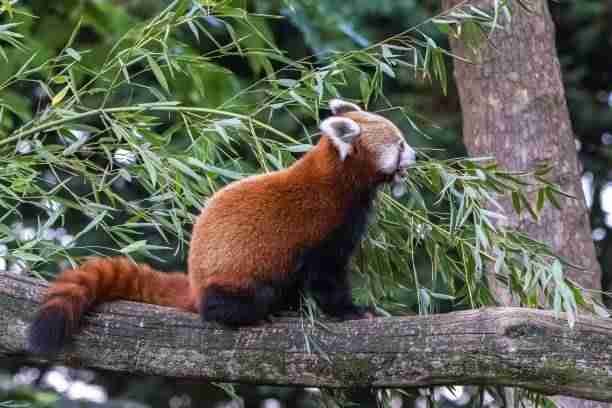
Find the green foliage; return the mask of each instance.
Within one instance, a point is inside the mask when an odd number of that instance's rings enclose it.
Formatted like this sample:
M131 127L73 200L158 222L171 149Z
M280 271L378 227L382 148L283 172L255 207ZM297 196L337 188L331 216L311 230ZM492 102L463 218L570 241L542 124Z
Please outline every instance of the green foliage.
M13 62L0 83L0 151L8 164L0 169L0 239L8 248L8 260L37 273L52 263L82 255L117 252L162 261L172 250L183 255L189 239L189 226L204 199L224 184L258 171L272 171L286 166L316 142L312 129L330 98L359 90L359 102L371 107L385 101L384 83L408 70L422 79L437 80L446 91L447 72L444 58L451 55L424 28L460 31L464 24L476 24L484 33L497 27L498 10L488 13L473 7L448 10L406 31L363 48L330 53L317 64L287 58L269 34L274 18L232 7L224 2L195 3L176 0L143 24L130 24L104 52L92 51L77 41L86 23L80 18L56 56L23 55L32 45L25 29L33 18L28 10L4 9L3 52ZM424 313L452 308L472 308L496 303L484 273L488 267L524 306L564 310L573 323L578 305L585 302L573 285L562 277L562 264L546 246L504 226L496 199L501 194L512 194L517 212L526 209L536 218L545 201L557 204L558 188L544 179L545 170L531 174L509 174L489 160L476 158L441 160L422 150L423 160L413 168L407 182L412 194L400 202L383 193L376 220L355 266L362 281L355 296L395 314L412 309ZM248 82L223 62L227 57L246 61L259 79ZM33 115L24 108L31 99L16 96L24 86L34 84L40 95L40 110ZM406 108L385 108L403 126L424 134ZM73 241L62 244L48 237L47 230L59 226L73 227ZM19 236L11 225L26 221L26 210L35 226L34 236ZM531 204L522 189L527 184L540 191L536 205ZM96 229L104 232L104 240L87 239ZM195 48L204 37L210 40L205 50ZM76 217L81 225L66 223ZM203 21L215 21L209 29Z
M567 263L550 252L548 247L508 227L498 201L501 195L511 196L515 211L537 216L547 201L556 207L563 192L545 178L546 168L523 174L507 173L488 158L447 158L444 152L423 147L439 142L445 132L429 122L420 103L407 103L406 90L451 93L448 61L452 56L444 39L450 33L467 42L475 52L491 30L500 28L508 11L506 2L497 2L491 11L462 6L432 17L414 2L381 1L376 11L385 18L402 16L412 26L398 34L372 30L368 20L373 2L359 0L357 5L305 1L261 2L248 8L234 1L200 1L148 2L140 9L123 8L111 2L64 2L52 13L36 2L21 5L5 0L0 5L0 153L7 164L0 166L0 244L12 269L50 276L58 265L85 255L120 253L171 267L183 263L194 216L211 194L225 184L251 174L285 168L317 141L316 126L331 97L344 96L385 114L399 124L423 160L413 167L406 181L410 194L398 202L384 191L378 202L377 214L355 263L357 299L390 314L437 312L496 304L487 274L506 286L521 305L565 311L571 324L579 305L590 307L577 288L562 276ZM303 34L307 47L298 46L277 33L283 21L277 14L284 14ZM323 392L320 403L326 406L348 406L348 399ZM318 324L315 303L305 298L306 324ZM375 395L380 406L388 405L395 391L382 390ZM236 393L231 385L218 384L235 399ZM321 353L319 345L308 341L309 352ZM536 191L533 202L524 191ZM69 230L59 240L59 229Z

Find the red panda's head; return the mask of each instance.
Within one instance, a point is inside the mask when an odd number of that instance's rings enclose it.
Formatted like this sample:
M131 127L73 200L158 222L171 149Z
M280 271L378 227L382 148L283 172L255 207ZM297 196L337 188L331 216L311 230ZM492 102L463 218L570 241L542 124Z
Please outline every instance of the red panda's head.
M333 115L322 122L320 126L322 132L329 137L342 161L347 160L352 155L360 155L362 159L368 161L370 166L385 179L393 182L393 192L396 197L401 196L405 191L405 186L401 179L408 167L415 162L416 153L405 141L401 131L389 120L379 115L364 111L354 104L338 99L334 99L329 102Z

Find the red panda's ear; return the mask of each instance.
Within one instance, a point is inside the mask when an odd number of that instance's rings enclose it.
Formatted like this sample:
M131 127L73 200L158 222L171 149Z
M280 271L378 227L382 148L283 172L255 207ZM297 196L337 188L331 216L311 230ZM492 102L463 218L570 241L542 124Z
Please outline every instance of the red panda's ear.
M361 133L361 127L354 121L352 119L340 117L330 117L321 122L320 128L323 134L327 135L337 150L341 160L343 160L352 152L352 144Z
M332 99L329 103L330 109L334 115L342 114L347 112L356 111L363 111L360 107L355 104L339 99Z

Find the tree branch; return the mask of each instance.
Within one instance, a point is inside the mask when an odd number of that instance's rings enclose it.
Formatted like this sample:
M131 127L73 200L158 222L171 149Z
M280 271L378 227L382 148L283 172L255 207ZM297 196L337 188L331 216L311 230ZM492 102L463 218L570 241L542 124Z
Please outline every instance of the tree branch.
M160 307L129 302L104 304L88 315L73 345L52 361L134 373L230 382L331 387L418 387L448 384L494 384L525 387L537 391L612 402L612 321L583 316L571 330L563 318L556 319L552 312L515 308L493 308L421 317L386 318L338 323L315 324L299 319L286 319L261 326L231 330L212 324L203 324L197 315ZM0 358L23 354L27 326L40 298L44 283L37 280L0 272Z

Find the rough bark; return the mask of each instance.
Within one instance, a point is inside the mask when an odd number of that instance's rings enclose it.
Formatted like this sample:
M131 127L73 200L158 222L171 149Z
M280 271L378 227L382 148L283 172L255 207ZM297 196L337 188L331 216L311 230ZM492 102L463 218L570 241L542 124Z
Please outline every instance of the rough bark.
M547 205L542 212L539 222L535 222L525 210L521 216L516 216L509 199L501 202L507 211L509 225L524 231L534 238L550 243L556 252L584 268L566 270L567 275L584 288L601 290L601 273L591 236L588 214L580 184L580 169L577 157L573 132L568 113L555 42L555 30L546 1L532 1L533 12L529 13L513 2L512 22L503 22L506 28L495 30L489 41L483 45L476 56L468 50L462 41L450 40L453 52L476 63L472 64L454 60L454 69L463 115L463 139L471 156L494 156L503 168L516 171L533 170L540 164L549 163L554 165L550 179L577 199L563 199L561 211ZM493 8L493 0L482 0L469 3L487 9ZM445 10L464 1L459 0L442 0ZM498 291L503 304L511 304L508 294Z
M51 360L76 365L134 373L230 382L331 387L418 387L447 384L491 384L525 386L536 391L612 401L612 321L582 317L573 330L562 317L556 319L552 312L515 308L494 308L423 317L383 318L312 326L299 319L284 319L271 324L234 330L200 322L198 316L166 308L129 302L118 302L101 306L88 315L73 345ZM0 357L19 356L38 360L42 357L23 356L27 325L38 303L44 285L40 281L0 272Z
M463 139L471 156L493 156L506 169L520 171L535 169L540 164L553 163L551 179L577 199L564 199L560 212L547 204L536 223L525 211L521 216L514 214L510 198L500 201L508 216L508 226L522 230L532 237L549 243L556 252L585 269L567 269L566 275L586 289L601 290L601 273L591 236L588 213L580 184L580 169L575 149L574 137L568 113L555 42L555 29L546 1L533 1L533 13L528 13L513 2L512 22L504 22L506 29L497 29L476 55L471 53L462 41L451 39L453 52L474 62L470 64L454 60L454 72L463 113ZM492 275L489 281L502 305L512 305L514 300ZM596 403L558 398L557 403L563 407L578 407L609 406ZM491 0L478 0L470 3L490 10L495 2ZM458 5L462 0L442 0L445 9ZM533 192L530 200L535 203Z

